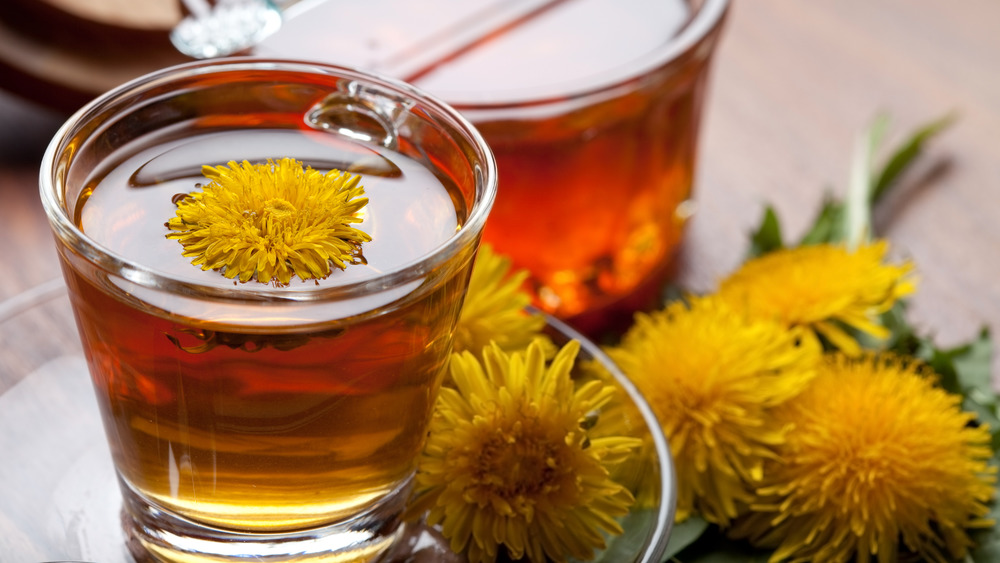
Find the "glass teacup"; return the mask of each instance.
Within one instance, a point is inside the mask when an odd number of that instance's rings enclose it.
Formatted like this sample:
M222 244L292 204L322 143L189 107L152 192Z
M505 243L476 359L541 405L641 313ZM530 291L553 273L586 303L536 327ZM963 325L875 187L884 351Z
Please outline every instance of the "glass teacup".
M496 191L496 169L491 151L473 127L450 107L407 85L347 68L308 63L234 59L184 65L147 75L101 96L72 116L50 145L42 164L41 193L50 220L123 495L130 547L161 560L365 561L385 551L400 532L400 516L441 379L478 242ZM321 172L333 169L359 176L369 202L356 219L370 237L352 263L315 278L263 282L196 266L166 228L180 201L208 185L201 166L232 167L243 160L273 169L286 156ZM305 213L310 202L265 202L267 213Z

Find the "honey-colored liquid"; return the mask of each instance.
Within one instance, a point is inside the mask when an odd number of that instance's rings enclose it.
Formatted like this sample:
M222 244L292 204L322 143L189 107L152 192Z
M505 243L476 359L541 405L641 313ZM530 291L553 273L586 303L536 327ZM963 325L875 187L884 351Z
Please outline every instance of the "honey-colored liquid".
M96 281L67 253L63 263L116 466L125 485L153 504L199 523L230 530L277 531L316 527L355 515L405 483L413 471L450 347L450 335L464 292L467 264L455 267L382 302L344 304L345 315L330 314L337 306L313 314L308 302L287 315L260 304L218 307L210 300L160 298L154 307L117 280ZM214 271L203 272L180 257L180 243L166 239L163 223L173 212L172 195L195 189L201 164L219 164L239 154L249 159L295 157L319 167L359 168L371 202L362 228L371 230L373 245L362 247L369 264L348 267L323 281L293 284L294 289L321 289L372 276L423 255L452 236L460 219L447 186L417 163L390 152L359 151L324 134L265 130L202 134L142 148L124 156L95 179L77 213L84 231L115 252L177 276L240 291L250 287L280 294L289 288L235 284ZM471 250L457 259L469 261Z
M449 102L472 121L494 151L499 168L499 191L483 239L532 274L527 289L534 295L535 304L592 335L629 324L634 310L654 305L671 270L686 219L690 216L698 127L705 88L706 44L674 59L660 56L690 22L699 4L688 0L537 0L514 3L501 0L448 0L341 2L335 0L317 4L285 22L281 30L256 48L259 56L319 59L371 68L411 82ZM380 23L334 34L325 31L332 16ZM597 96L591 93L618 84Z
M666 84L652 91L639 90L623 98L581 109L573 115L534 120L513 120L476 123L496 155L502 185L483 237L496 251L512 257L515 266L531 271L530 287L538 305L592 333L612 328L616 311L630 317L631 311L653 302L670 269L690 207L685 203L691 194L696 143L697 111L702 89L700 84L689 84L680 89Z

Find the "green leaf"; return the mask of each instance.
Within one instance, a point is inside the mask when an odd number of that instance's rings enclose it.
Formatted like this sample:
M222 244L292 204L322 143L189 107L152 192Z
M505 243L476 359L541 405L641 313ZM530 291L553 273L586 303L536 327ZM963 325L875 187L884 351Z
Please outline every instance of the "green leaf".
M984 328L980 332L979 337L966 346L961 348L962 353L953 354L953 364L958 376L959 382L966 394L974 394L996 398L992 385L991 369L992 353L992 343L988 329Z
M992 563L1000 561L1000 503L998 499L1000 495L1000 482L994 488L994 497L990 507L990 511L984 518L994 521L994 527L973 531L971 537L975 545L970 551L967 560L977 563ZM991 461L993 466L1000 466L1000 457L996 453Z
M1000 534L993 530L986 530L977 534L973 534L973 540L977 545L972 549L968 560L977 563L994 563L1000 560ZM993 510L989 517L994 519L1000 518L1000 514Z
M855 145L851 163L850 176L844 207L843 222L842 221L844 238L849 248L855 248L873 236L872 219L873 166L872 162L888 126L888 117L881 115L862 133L861 137Z
M996 394L992 386L991 368L993 352L989 330L984 328L974 341L948 349L937 348L929 339L921 340L919 349L913 354L926 362L941 378L941 386L950 392L960 394L969 399L982 403L995 405L997 401Z
M958 384L964 397L963 409L976 413L980 422L989 425L992 437L991 446L995 452L1000 451L1000 404L992 382L992 343L988 329L984 328L977 339L961 349L961 353L954 354L951 361Z
M708 522L701 518L693 515L683 522L673 526L666 551L665 550L663 561L667 561L700 538L709 526Z
M993 347L989 330L984 328L976 339L966 344L947 349L939 349L929 340L921 340L918 351L913 355L923 360L939 375L942 388L963 398L962 407L965 411L975 413L979 422L989 425L992 438L991 446L995 452L1000 451L1000 403L992 383L992 367Z
M880 323L890 331L890 336L881 344L883 348L905 356L914 356L924 345L924 340L920 338L913 327L906 318L908 303L905 299L900 299L887 311L880 316Z
M757 230L751 234L751 246L748 254L748 258L756 257L773 251L782 249L784 246L782 237L781 228L776 212L771 206L767 206L764 213L761 223Z
M919 128L911 134L907 141L895 151L877 176L870 195L872 203L876 203L894 184L902 174L917 158L923 150L927 142L951 125L956 119L956 115L952 113L937 119Z
M655 510L640 510L631 512L623 519L621 523L624 533L610 540L607 548L599 556L594 563L617 563L623 561L633 560L636 556L637 546L642 546L647 539L647 535L652 528L657 515Z
M844 240L841 226L843 219L844 208L843 204L832 197L827 193L821 208L808 232L799 240L799 246L803 246L828 243L835 243Z
M839 241L844 241L852 249L875 236L872 224L872 209L894 185L907 168L915 162L922 152L927 142L949 126L956 118L950 114L920 127L910 135L898 148L894 149L886 162L880 169L876 170L874 161L889 125L889 119L883 115L878 116L867 129L863 131L855 145L852 157L849 183L839 222Z
M827 195L812 225L799 242L799 246L827 243L844 243L853 248L875 236L872 224L873 206L885 195L907 168L917 160L929 140L949 126L956 118L950 114L920 127L892 152L885 165L876 172L874 161L888 129L890 121L886 115L878 115L869 127L863 131L855 145L851 165L850 179L846 196L843 203ZM753 258L784 247L779 219L773 208L767 206L759 227L751 235L751 246L748 252L748 258Z
M907 300L900 299L887 311L879 315L878 324L889 330L889 336L884 339L880 339L847 325L841 327L856 340L863 349L878 352L883 351L890 352L902 356L914 356L926 346L925 340L917 335L914 328L910 325L906 318Z
M948 392L964 396L964 391L954 364L954 356L967 353L970 347L964 346L950 350L941 350L926 342L921 342L920 348L915 355L922 358L940 377L940 385Z
M675 302L687 302L691 293L682 287L672 283L667 283L664 287L661 293L661 306L665 306Z

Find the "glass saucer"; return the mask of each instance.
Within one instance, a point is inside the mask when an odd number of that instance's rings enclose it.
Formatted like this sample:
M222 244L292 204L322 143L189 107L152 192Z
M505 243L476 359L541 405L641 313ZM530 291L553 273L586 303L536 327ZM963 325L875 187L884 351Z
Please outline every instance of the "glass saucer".
M0 549L4 561L35 562L74 560L98 563L136 563L127 548L120 524L121 503L115 475L65 288L58 279L0 304ZM659 563L667 543L674 513L676 485L667 445L654 417L639 393L596 346L559 321L549 318L547 330L558 345L575 338L582 341L578 367L593 359L609 373L628 400L625 409L636 414L629 432L645 439L650 451L637 478L633 467L630 487L641 502L622 522L625 534L609 538L608 547L592 560L601 563ZM460 563L463 559L451 553L436 530L413 524L395 550L383 563Z

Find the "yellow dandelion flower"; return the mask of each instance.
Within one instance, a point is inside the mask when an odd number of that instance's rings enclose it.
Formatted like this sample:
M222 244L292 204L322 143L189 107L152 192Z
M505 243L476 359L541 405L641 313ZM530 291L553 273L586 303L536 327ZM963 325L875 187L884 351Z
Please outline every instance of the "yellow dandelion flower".
M775 319L789 326L807 326L823 336L833 345L850 355L860 355L861 347L838 322L880 339L888 336L888 330L872 320L872 316L889 310L897 300L915 291L915 284L910 276L912 264L891 265L883 263L888 247L884 240L850 251L843 246L824 244L779 250L748 261L722 283L718 293L722 298L754 315Z
M358 176L334 170L323 174L291 158L259 164L229 162L227 166L203 167L202 172L211 182L201 190L177 199L176 215L166 225L171 231L166 237L176 239L183 245L183 256L194 258L191 262L205 270L220 270L227 278L238 278L242 283L254 279L261 283L289 284L292 274L303 280L326 278L331 272L331 265L343 270L348 263L362 262L360 244L371 240L370 236L351 225L362 221L359 212L368 202Z
M471 563L493 562L503 548L511 558L536 562L592 559L594 550L605 547L605 535L623 532L616 518L627 513L634 499L627 489L610 479L604 463L618 463L642 443L631 437L589 437L589 429L602 424L599 415L595 424L592 414L613 398L616 389L595 380L576 386L570 376L580 344L571 340L546 367L544 348L535 341L525 351L508 354L495 344L485 349L482 361L469 352L452 355L449 367L455 387L442 389L416 479L416 497L411 512L427 512L427 523L439 526L455 552L465 551Z
M931 562L960 561L972 543L965 529L992 524L983 520L995 481L995 470L988 467L990 435L986 427L973 424L974 416L961 410L961 398L934 386L933 377L913 361L867 356L853 359L835 353L821 365L816 379L805 393L774 412L777 422L795 426L779 449L780 459L768 465L760 503L754 506L755 513L733 528L734 535L750 538L758 544L778 548L770 561L819 562L865 561L897 561L897 552L912 552Z
M477 355L493 341L508 352L525 349L532 341L541 340L551 354L554 350L554 343L541 333L547 322L541 313L530 313L525 310L531 300L530 296L522 290L522 285L529 274L525 269L510 274L511 259L494 252L489 245L484 244L479 249L466 297L454 337L454 350L458 352L467 350Z
M772 321L744 316L716 298L692 298L689 306L678 302L652 314L639 314L619 346L608 350L610 356L645 396L659 419L670 444L678 477L677 521L682 521L695 513L712 522L725 526L753 500L753 487L761 478L764 461L774 457L774 449L785 440L787 428L773 422L769 411L803 391L813 376L821 352L817 340L804 329L788 329Z

